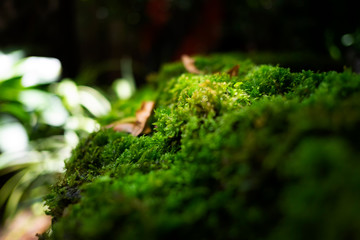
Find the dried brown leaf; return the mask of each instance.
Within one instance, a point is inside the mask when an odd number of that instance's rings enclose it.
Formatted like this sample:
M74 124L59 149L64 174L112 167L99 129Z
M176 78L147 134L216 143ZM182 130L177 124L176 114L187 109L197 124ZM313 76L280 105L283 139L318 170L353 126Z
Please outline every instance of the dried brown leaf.
M226 73L230 75L230 77L233 77L238 75L239 70L239 66L238 64L236 65L232 68L226 72Z
M142 133L146 134L151 132L150 128L146 127L147 122L151 115L153 109L155 105L155 101L146 101L142 103L141 107L136 113L136 117L133 121L132 118L129 118L130 121L126 121L122 120L112 123L106 126L106 128L113 128L114 131L121 132L126 132L132 134L133 136L137 136L141 134Z
M132 133L134 128L135 128L136 122L115 122L111 124L106 126L106 128L113 128L113 130L119 132L123 132Z
M145 128L147 122L151 115L153 108L154 110L155 102L153 101L145 101L147 102L143 102L140 109L136 112L136 125L132 132L132 135L137 136L143 132Z
M190 73L199 74L204 73L198 69L195 65L195 60L189 56L187 55L182 55L181 60L182 58L182 62L186 70Z

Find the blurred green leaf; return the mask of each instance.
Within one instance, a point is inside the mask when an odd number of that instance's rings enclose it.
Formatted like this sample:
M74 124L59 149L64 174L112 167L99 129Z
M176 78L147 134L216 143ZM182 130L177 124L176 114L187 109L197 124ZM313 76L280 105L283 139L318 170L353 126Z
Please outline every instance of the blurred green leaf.
M11 115L18 119L27 129L30 125L30 120L31 118L28 112L26 112L23 105L19 102L14 101L12 102L7 102L0 105L0 113L6 113Z
M0 192L0 206L4 205L10 196L14 189L26 172L26 170L22 170L14 175L1 187Z
M23 90L23 86L21 84L21 77L13 77L15 78L8 79L4 81L0 82L0 101L16 101L17 99L18 94Z
M76 145L81 137L85 137L91 132L98 128L99 124L95 118L106 115L111 109L111 105L107 98L98 90L87 86L78 86L76 82L70 79L66 79L57 83L53 82L55 78L54 72L44 71L42 73L38 65L44 63L45 59L33 57L24 59L16 58L6 71L10 71L3 76L13 76L20 73L22 75L0 80L0 119L2 123L4 139L8 137L10 125L26 130L21 138L26 137L26 145L20 152L17 148L0 153L0 175L5 181L0 187L0 207L6 211L1 213L4 218L10 217L26 203L30 204L42 202L42 197L48 192L48 185L54 182L59 173L63 172L65 159L70 156L71 151ZM118 68L118 60L112 64L105 64L104 67ZM58 60L51 59L52 67L58 69ZM14 143L20 139L13 135ZM33 63L38 64L35 68L31 65ZM93 77L97 77L98 71L96 73ZM31 64L25 65L25 61Z

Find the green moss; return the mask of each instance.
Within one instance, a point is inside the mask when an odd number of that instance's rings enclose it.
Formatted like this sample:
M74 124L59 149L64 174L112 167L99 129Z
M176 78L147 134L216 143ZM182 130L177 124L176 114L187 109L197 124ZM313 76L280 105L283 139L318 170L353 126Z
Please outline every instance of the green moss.
M360 237L360 192L359 157L360 132L358 127L360 122L360 76L349 72L314 73L309 70L294 74L288 69L266 65L257 66L234 55L217 55L210 57L196 57L196 66L206 74L199 75L187 74L180 63L165 65L156 78L158 82L157 104L152 122L154 128L151 134L138 137L103 129L83 140L74 151L72 156L66 163L66 172L47 198L48 211L54 218L52 239L284 239L355 239ZM223 73L238 63L240 67L239 75L232 77ZM135 103L130 100L129 106Z

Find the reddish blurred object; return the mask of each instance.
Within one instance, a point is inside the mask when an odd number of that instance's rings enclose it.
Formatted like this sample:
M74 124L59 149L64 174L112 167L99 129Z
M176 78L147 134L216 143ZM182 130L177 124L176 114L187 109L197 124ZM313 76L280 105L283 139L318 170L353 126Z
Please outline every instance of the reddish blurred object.
M35 234L41 234L45 232L49 228L51 224L51 217L46 215L36 215L30 210L25 210L18 213L10 222L6 223L4 227L0 232L0 240L37 240L38 238Z
M181 44L172 59L177 60L184 54L190 55L199 54L203 54L208 52L215 48L220 38L222 33L223 11L223 6L221 0L210 0L205 2L199 15L198 21L193 24L193 27L187 36L184 36Z
M147 5L146 12L152 24L156 26L162 26L167 23L170 17L170 11L169 13L170 8L170 4L168 0L149 0Z
M141 35L140 49L142 53L149 53L154 42L156 38L159 33L167 23L169 20L171 15L170 10L170 4L168 0L149 0L146 7L146 14L150 21L146 26L143 31Z
M185 35L181 36L181 40L173 49L171 60L179 60L183 54L191 55L207 53L216 48L216 45L221 38L223 19L223 3L219 0L209 0L203 2L198 12L195 13L194 19ZM141 39L139 47L141 54L145 55L150 53L152 49L157 43L163 40L158 38L163 36L169 26L176 28L176 25L172 25L171 21L177 17L171 10L171 1L167 0L151 0L147 2L146 13L149 19L149 23L145 25L141 33ZM188 23L189 19L184 19L184 25L189 25Z

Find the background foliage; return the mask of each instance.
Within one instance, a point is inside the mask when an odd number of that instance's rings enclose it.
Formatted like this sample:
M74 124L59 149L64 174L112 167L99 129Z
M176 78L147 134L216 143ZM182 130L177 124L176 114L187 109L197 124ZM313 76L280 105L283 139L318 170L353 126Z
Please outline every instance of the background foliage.
M48 191L48 186L56 180L59 174L63 172L63 160L69 156L72 148L76 146L80 138L99 128L98 123L93 119L101 116L110 111L110 103L101 93L93 88L78 85L70 79L65 79L60 82L56 82L61 66L57 59L32 57L28 58L21 58L21 52L14 52L8 55L1 53L0 58L13 60L13 64L6 67L3 63L3 70L6 70L0 79L0 175L1 179L0 196L1 215L3 220L13 216L16 211L32 206L38 209L42 209L42 198ZM43 67L50 68L55 64L55 72L45 72Z

